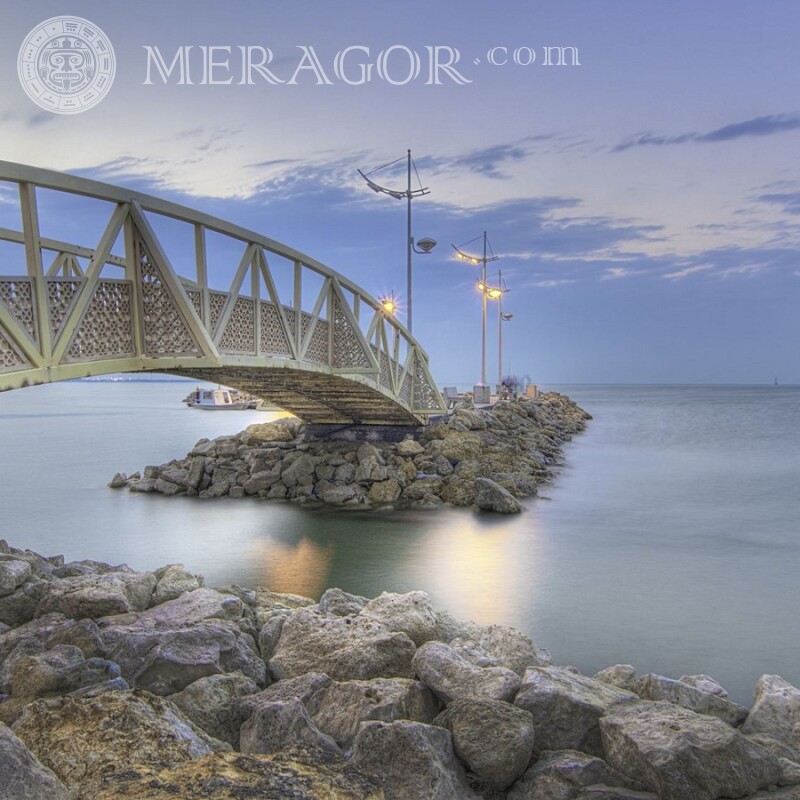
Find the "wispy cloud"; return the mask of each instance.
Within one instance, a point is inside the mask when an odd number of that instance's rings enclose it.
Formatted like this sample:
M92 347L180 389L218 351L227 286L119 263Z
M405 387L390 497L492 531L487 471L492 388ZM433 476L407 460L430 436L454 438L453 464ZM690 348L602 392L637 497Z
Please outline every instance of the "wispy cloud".
M604 270L601 280L617 280L628 277L640 275L644 274L648 270L640 269L630 269L623 267L612 267Z
M575 279L549 279L547 280L537 281L532 284L533 286L541 288L553 288L570 284L575 283Z
M800 112L762 116L739 122L726 125L708 132L689 132L673 135L667 135L644 132L630 137L612 148L612 152L622 152L635 147L674 145L689 143L710 143L727 141L747 137L765 136L800 129Z
M697 265L686 267L682 269L664 274L661 276L665 279L675 281L680 280L689 276L695 274L713 269L713 265L709 264L697 264Z
M800 190L793 192L784 192L763 194L758 196L755 200L765 203L773 204L781 206L783 211L792 214L800 214Z

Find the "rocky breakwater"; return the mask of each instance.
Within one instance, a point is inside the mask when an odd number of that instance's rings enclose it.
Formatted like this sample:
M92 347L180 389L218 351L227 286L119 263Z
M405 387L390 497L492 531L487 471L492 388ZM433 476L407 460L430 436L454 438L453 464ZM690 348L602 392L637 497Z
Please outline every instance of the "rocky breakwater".
M65 563L62 557L47 558L0 544L0 794L6 800L80 800L198 798L229 800L251 797L329 800L713 800L717 798L800 799L800 690L774 675L760 678L750 710L731 703L722 687L709 676L638 676L632 667L618 664L590 677L569 666L558 666L523 633L503 625L482 626L434 609L425 593L385 594L370 600L330 588L317 602L309 598L235 586L212 588L177 564L148 573L91 561Z
M538 485L551 479L563 443L584 428L590 416L565 396L549 392L534 400L501 401L489 410L476 410L463 401L453 413L398 443L341 441L314 438L307 427L294 418L252 425L237 435L199 441L185 458L146 468L143 474L116 474L110 484L113 489L128 487L131 491L203 497L252 497L363 508L378 507L436 507L442 503L504 513L520 512L519 498L535 495Z

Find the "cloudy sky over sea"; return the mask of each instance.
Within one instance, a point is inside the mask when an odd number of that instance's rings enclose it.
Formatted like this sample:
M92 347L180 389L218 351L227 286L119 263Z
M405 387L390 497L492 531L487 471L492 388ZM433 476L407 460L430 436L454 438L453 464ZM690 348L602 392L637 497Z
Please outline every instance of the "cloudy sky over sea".
M23 4L0 0L0 159L80 173L164 196L268 234L341 271L373 293L405 292L405 205L369 190L357 173L400 158L411 147L421 180L432 192L414 203L414 234L439 240L432 254L415 258L414 332L430 353L433 373L443 383L471 383L479 377L480 309L474 269L454 259L452 248L487 231L509 289L503 308L515 316L504 328L506 369L539 382L769 382L800 383L800 104L796 39L800 7L794 0L675 2L633 0L513 1L492 4L467 0L393 4L362 0L273 2L39 2ZM26 96L17 78L17 53L28 32L46 18L66 14L82 16L104 29L117 53L115 86L101 103L85 113L61 116L40 109ZM157 48L168 67L178 52L187 55L192 83L179 85L176 68L165 82L146 48ZM273 56L242 85L242 52ZM443 61L457 48L461 60L431 83L434 47ZM490 377L496 375L496 307L490 306ZM222 65L204 73L201 49L215 46ZM403 189L404 173L387 169L376 178ZM81 239L80 219L59 221L73 239ZM8 187L0 186L0 226L10 205ZM579 64L547 66L547 56L572 61L576 53Z

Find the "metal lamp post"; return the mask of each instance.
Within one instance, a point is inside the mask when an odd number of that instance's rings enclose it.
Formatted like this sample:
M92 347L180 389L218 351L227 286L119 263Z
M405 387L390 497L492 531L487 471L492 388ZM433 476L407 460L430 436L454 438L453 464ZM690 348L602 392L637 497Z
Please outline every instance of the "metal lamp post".
M489 248L487 232L485 230L482 235L483 243L483 257L478 257L468 254L455 245L452 245L458 257L469 262L482 265L482 277L477 286L482 296L482 345L481 368L481 381L474 388L473 396L474 402L481 402L488 403L490 393L486 378L486 350L487 328L487 302L490 289L487 285L487 263L498 260L499 256L494 255L488 256L487 252ZM476 237L473 241L482 237Z
M498 273L498 280L499 294L497 295L498 303L498 391L502 384L503 344L503 328L502 323L510 321L513 317L513 313L504 313L502 309L503 296L508 290L504 287L501 269Z
M411 176L413 163L410 148L407 152L407 188L401 191L382 186L368 176L396 163L401 160L400 158L366 174L359 169L359 173L373 191L386 194L396 199L407 199L407 295L406 299L407 309L407 328L411 334L413 327L413 253L428 254L437 244L436 240L429 237L424 237L415 242L412 232L412 199L431 193L429 189L420 185L420 189L412 189Z

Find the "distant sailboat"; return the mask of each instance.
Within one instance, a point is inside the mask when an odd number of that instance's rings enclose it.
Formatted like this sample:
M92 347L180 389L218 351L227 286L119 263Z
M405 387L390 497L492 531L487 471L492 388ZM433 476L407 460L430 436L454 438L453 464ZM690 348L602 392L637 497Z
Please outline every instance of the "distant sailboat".
M777 386L779 385L777 377L775 377L774 381L774 385Z

